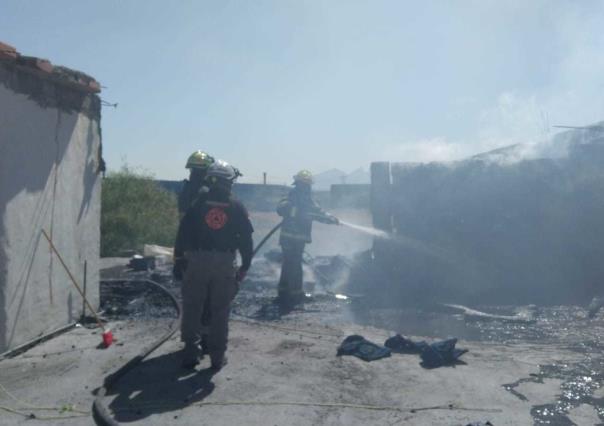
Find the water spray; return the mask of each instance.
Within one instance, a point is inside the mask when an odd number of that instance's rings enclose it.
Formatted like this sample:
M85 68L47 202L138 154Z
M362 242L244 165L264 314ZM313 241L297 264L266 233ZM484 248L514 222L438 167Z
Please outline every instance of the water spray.
M416 252L428 255L448 263L455 264L458 260L456 256L441 248L439 248L416 239L399 233L392 234L382 230L371 227L358 225L340 220L340 224L380 239L387 239L399 245L404 246Z
M373 236L378 238L382 238L386 239L391 237L391 235L384 231L372 227L368 227L354 224L340 220L339 223L342 225L356 230Z

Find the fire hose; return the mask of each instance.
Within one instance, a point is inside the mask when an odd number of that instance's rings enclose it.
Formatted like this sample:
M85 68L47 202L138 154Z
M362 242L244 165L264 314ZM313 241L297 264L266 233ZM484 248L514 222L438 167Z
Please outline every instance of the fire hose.
M102 385L98 390L93 405L92 410L93 418L98 425L105 426L119 426L119 424L111 415L108 408L103 404L103 399L111 388L125 375L139 364L154 351L171 338L178 329L181 317L181 308L179 303L175 296L167 289L158 283L151 280L146 279L141 281L154 287L167 295L177 312L177 317L165 334L146 348L139 354L127 362L117 370L105 378ZM257 254L260 249L281 226L283 222L280 222L263 238L253 251L252 258ZM120 282L126 280L115 279L113 280L102 280L106 282Z
M109 410L103 403L103 399L111 388L118 382L118 380L139 364L148 356L160 346L164 343L178 330L181 316L181 308L179 303L175 296L167 289L161 285L149 279L146 279L141 281L152 286L168 296L170 300L177 312L177 317L170 327L168 331L156 341L152 343L139 354L127 362L117 370L105 378L102 385L98 390L93 405L92 410L93 418L98 425L109 426L119 426L119 423L110 415ZM121 282L126 280L115 279L113 280L102 280L106 282Z
M282 226L283 222L280 222L273 228L269 232L260 242L253 251L252 256L252 258L257 254L260 249L270 238L278 229Z

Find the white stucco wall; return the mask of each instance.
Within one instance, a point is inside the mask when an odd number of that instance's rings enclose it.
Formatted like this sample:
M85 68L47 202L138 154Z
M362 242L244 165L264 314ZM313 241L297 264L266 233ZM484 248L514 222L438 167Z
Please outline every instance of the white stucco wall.
M91 303L96 307L99 299L100 201L101 177L98 173L100 135L98 119L75 110L70 111L56 106L47 106L28 95L19 93L0 83L0 353L73 321L81 315L82 299L69 280L66 273L41 233L42 228L51 234L55 244L71 271L82 283L84 279L84 263L87 262L87 294ZM60 94L61 88L51 84L52 95Z

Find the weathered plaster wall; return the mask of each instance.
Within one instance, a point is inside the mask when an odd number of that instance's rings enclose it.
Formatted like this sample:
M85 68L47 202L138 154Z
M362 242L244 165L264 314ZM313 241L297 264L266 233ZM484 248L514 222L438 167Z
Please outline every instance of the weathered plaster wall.
M48 244L41 234L43 228L50 234L72 273L83 282L84 276L84 263L87 262L87 293L93 306L98 304L98 274L100 231L100 191L101 181L99 173L100 133L98 108L89 109L93 95L78 93L51 82L40 81L33 76L0 66L0 352L13 348L38 336L77 319L81 313L82 301L56 257L51 252Z

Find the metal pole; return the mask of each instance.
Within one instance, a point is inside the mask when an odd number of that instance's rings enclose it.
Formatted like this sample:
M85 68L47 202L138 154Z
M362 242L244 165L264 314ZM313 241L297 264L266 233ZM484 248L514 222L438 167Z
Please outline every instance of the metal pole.
M83 289L84 295L83 299L82 314L82 320L86 315L85 310L86 312L86 303L85 303L87 292L87 260L85 260L84 265Z

